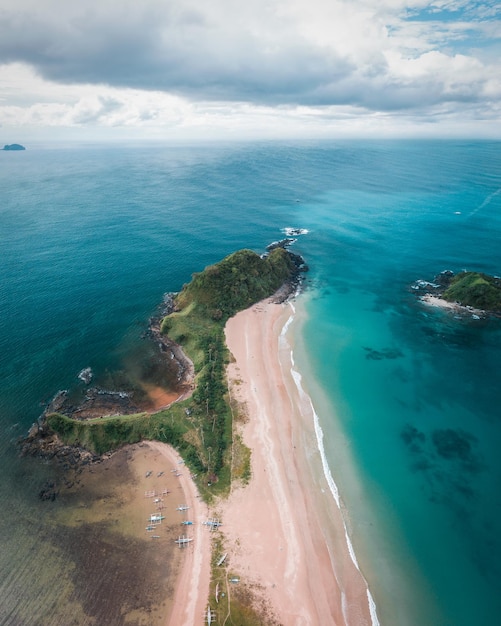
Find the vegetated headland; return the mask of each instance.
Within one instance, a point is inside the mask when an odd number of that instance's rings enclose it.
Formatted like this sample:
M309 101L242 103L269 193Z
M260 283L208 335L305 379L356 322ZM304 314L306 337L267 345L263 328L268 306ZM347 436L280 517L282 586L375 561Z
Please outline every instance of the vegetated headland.
M418 280L410 287L420 294L420 299L425 303L453 311L455 314L472 317L476 319L490 316L501 317L501 277L491 276L484 273L464 270L456 274L450 270L445 270L436 276L432 281Z
M84 459L86 463L124 445L146 440L155 440L170 444L180 453L196 479L202 497L209 501L213 495L226 493L230 485L230 451L233 437L232 422L232 409L229 403L225 369L230 357L224 341L224 327L227 320L238 312L272 295L279 301L285 300L298 288L302 274L307 268L302 257L287 250L291 240L270 245L268 254L260 255L250 250L241 250L193 275L192 280L168 300L166 316L151 321L150 332L160 352L168 353L177 368L176 392L179 400L156 412L138 409L126 391L105 392L95 388L79 406L72 405L66 392L59 392L35 424L21 445L23 453L62 458L70 466ZM242 476L250 470L241 467Z

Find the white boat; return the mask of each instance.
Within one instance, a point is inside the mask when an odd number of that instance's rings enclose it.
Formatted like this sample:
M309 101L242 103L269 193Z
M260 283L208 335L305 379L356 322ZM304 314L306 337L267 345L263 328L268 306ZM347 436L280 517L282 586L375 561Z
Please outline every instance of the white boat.
M175 544L176 543L181 547L185 546L186 545L190 542L194 540L193 539L192 537L179 536L177 540L175 540Z
M219 519L215 518L210 518L206 521L202 523L207 526L212 530L216 529L222 525L222 523Z
M215 623L215 612L212 611L210 607L210 605L208 605L206 612L206 621L208 625L209 626L213 623Z

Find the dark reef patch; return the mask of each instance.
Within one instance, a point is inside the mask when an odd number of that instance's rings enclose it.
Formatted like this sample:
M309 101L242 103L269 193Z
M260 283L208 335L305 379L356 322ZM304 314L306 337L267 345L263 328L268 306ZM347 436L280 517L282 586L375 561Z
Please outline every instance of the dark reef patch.
M363 348L366 352L366 359L371 360L395 359L403 356L403 353L397 348L385 348L381 350L377 350L370 347L364 347Z
M401 433L401 437L406 445L411 451L416 453L422 451L424 444L426 440L426 436L423 432L419 431L416 427L410 424L406 424L403 429Z
M474 452L473 447L476 443L476 437L459 429L448 429L437 429L432 434L432 441L439 456L445 459L453 461L459 461L465 470L475 472L480 469L480 464Z
M474 499L476 495L475 485L473 481L474 475L484 469L477 449L477 439L472 435L458 428L435 429L428 435L409 422L401 429L400 436L410 455L410 466L414 472L421 472L424 480L423 487L427 492L429 501L449 507L461 518L465 518L469 515L470 507L465 503Z
M96 624L125 624L125 616L134 611L145 613L151 612L164 592L162 585L168 577L170 567L168 558L160 554L155 545L113 532L108 523L85 524L69 529L61 526L57 541L69 557L74 566L72 573L75 599L81 604L86 615L94 619Z

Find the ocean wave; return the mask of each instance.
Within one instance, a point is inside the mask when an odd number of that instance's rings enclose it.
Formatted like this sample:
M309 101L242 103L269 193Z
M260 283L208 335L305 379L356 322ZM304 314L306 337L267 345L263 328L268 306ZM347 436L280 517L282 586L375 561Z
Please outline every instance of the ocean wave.
M313 420L318 449L320 454L324 475L332 495L341 514L346 542L350 558L357 569L362 575L342 512L339 491L331 472L327 459L323 442L324 438L324 433L310 397L304 389L302 385L302 376L295 367L294 353L291 348L290 353L291 368L290 372L297 388L301 400L307 403L313 416ZM365 580L370 615L371 617L372 626L380 626L377 614L376 605L368 586ZM285 340L285 336L294 318L295 309L293 307L293 312L284 325L280 335L280 340Z
M308 234L309 230L307 229L291 227L285 227L280 230L288 237L291 237Z

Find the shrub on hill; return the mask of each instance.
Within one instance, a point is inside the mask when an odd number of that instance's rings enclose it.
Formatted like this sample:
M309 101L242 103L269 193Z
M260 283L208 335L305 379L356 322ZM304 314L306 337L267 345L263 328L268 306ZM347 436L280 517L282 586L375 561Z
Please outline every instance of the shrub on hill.
M193 362L196 382L192 397L153 415L141 414L98 418L82 421L58 414L47 416L49 425L65 443L84 446L98 454L143 439L154 439L169 443L176 447L192 470L202 474L199 485L208 497L217 492L223 492L229 487L231 446L233 437L232 414L228 401L225 368L229 356L224 339L224 326L227 320L238 312L271 295L286 282L297 276L302 259L281 248L276 248L265 258L249 250L239 250L217 263L194 275L191 282L185 285L175 300L176 311L165 317L160 330L180 345ZM209 494L206 490L207 481L215 487Z
M460 272L451 281L450 285L443 294L443 298L451 302L457 302L465 306L471 306L478 309L493 311L501 310L501 282L500 280L482 273L472 272Z
M193 302L199 311L217 321L225 322L229 317L274 293L296 270L292 256L285 249L279 248L272 251L268 256L263 258L251 250L240 250L230 255L217 264L207 267L204 271L194 274L191 282L185 286L176 299L177 306L182 310Z

